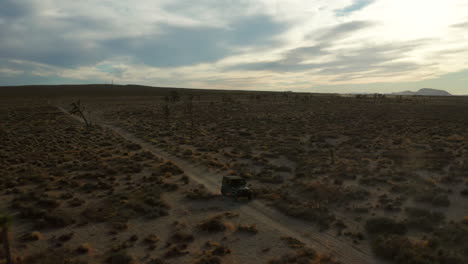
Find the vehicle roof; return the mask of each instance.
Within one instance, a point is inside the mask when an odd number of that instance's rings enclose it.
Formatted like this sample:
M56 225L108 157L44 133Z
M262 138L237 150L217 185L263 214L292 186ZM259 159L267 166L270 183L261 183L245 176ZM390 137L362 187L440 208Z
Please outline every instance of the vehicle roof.
M239 176L224 176L224 178L233 179L245 179Z

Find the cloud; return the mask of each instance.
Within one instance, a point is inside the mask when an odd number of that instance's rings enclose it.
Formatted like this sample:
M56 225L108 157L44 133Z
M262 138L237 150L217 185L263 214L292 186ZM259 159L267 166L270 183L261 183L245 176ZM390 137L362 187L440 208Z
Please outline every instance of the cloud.
M102 46L110 50L114 54L118 54L124 56L133 56L135 61L157 67L174 67L191 65L202 63L214 62L223 58L238 53L237 48L253 46L260 47L263 45L274 45L280 43L274 38L286 29L285 25L274 22L270 17L261 15L250 17L235 22L228 29L222 28L200 27L183 27L168 25L163 25L159 26L159 34L149 35L138 38L123 38L107 40L102 43Z
M15 0L2 0L0 3L0 17L5 19L9 19L10 20L25 16L31 13L31 7L19 1Z
M468 29L468 21L460 23L459 23L451 25L451 26L455 28Z
M282 54L280 59L272 61L241 64L227 67L230 69L264 71L291 72L309 70L314 69L324 73L336 71L336 73L353 71L367 67L375 66L375 62L371 64L368 62L377 61L381 62L388 60L383 54L390 51L385 48L391 48L390 46L386 47L382 46L370 46L358 49L352 49L333 51L333 44L362 29L370 27L375 24L367 21L354 21L352 22L344 23L331 27L318 30L319 34L310 34L305 37L309 39L315 38L317 45L299 47L287 51ZM332 54L336 56L332 61L317 63L305 63L306 60L317 59ZM334 70L330 67L337 67L341 67Z
M376 23L368 21L350 21L352 22L343 23L336 26L330 28L324 29L322 34L318 33L318 39L323 42L334 41L341 39L359 30L373 26ZM305 37L312 39L317 38L316 34L310 34Z
M341 16L348 15L352 13L360 10L363 9L374 2L376 0L353 0L352 4L341 9L339 9L335 11L337 16Z

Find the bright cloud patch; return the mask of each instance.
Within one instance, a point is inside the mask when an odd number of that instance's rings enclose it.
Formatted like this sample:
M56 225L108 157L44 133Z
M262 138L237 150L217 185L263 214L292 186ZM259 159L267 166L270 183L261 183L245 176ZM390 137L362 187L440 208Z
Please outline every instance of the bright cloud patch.
M354 92L362 86L380 93L408 89L408 84L431 86L448 90L455 94L468 94L467 88L458 79L467 77L468 61L459 58L468 58L468 4L463 0L319 0L315 1L297 0L286 1L254 0L200 0L196 1L168 0L115 1L1 0L0 5L0 85L16 85L36 83L87 83L104 82L137 83L150 85L237 89L323 91L327 88L334 92Z

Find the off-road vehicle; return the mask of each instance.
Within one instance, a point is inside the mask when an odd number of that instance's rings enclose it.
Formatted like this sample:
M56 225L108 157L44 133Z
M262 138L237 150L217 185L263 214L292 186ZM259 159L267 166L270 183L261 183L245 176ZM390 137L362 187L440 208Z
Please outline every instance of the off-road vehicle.
M222 180L221 193L224 196L232 196L236 199L244 197L251 201L252 198L252 193L248 186L247 187L247 183L245 179L238 176L224 176Z

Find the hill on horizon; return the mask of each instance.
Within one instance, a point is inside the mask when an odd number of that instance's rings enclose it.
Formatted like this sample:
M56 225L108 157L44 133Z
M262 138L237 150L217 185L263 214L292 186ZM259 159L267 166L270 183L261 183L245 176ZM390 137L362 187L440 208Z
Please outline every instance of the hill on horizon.
M415 92L411 91L406 91L394 93L391 94L395 95L411 95L430 96L453 96L449 92L442 90L427 88L423 88Z

